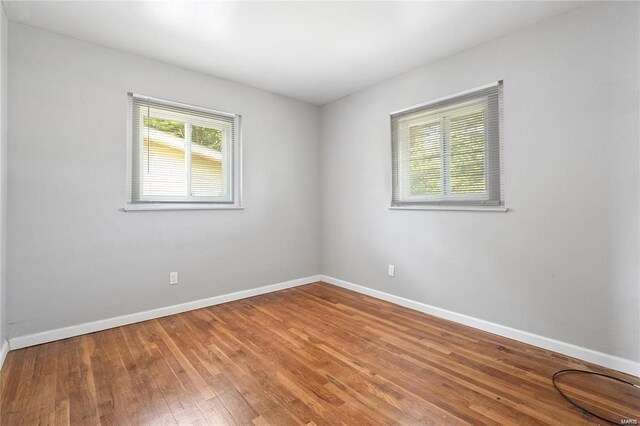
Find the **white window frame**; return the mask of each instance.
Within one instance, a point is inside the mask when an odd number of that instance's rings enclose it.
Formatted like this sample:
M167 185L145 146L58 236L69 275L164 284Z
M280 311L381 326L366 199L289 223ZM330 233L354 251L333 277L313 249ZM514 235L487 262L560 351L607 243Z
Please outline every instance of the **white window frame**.
M242 209L242 149L241 116L239 115L133 93L128 93L127 124L127 177L126 182L127 198L124 211L160 210L171 210ZM214 196L193 196L191 192L192 173L191 168L191 125L212 128L211 124L215 119L204 119L190 114L177 111L154 111L154 117L162 119L179 121L185 123L185 165L184 169L187 185L185 197L164 197L160 196L148 197L141 194L137 196L132 195L137 192L141 193L144 184L143 157L144 148L142 143L138 144L138 156L140 163L136 168L134 164L133 117L133 98L145 98L155 103L184 109L188 111L201 112L233 118L234 124L233 132L230 124L222 121L216 123L216 129L223 131L222 160L223 195L218 197ZM140 174L138 180L138 188L133 188L134 182L133 175L136 169ZM138 128L142 128L143 115L139 114ZM230 193L228 184L232 178L234 183ZM233 158L230 147L233 143L234 149Z
M389 209L406 210L455 210L478 211L493 211L504 212L508 211L502 198L499 205L465 204L476 202L482 203L490 199L489 189L483 194L451 194L451 184L450 179L446 179L450 165L449 123L452 118L482 109L485 113L485 182L488 182L488 165L489 159L487 114L488 106L486 99L470 99L436 111L428 111L411 119L402 121L398 127L398 139L401 144L398 154L398 163L402 164L398 171L400 177L397 183L402 199L402 203L394 202L394 167L392 163L391 191L390 196L391 204ZM442 192L440 196L435 197L427 195L411 195L410 191L408 175L410 171L409 164L408 146L410 138L406 136L412 127L431 124L436 122L440 123L440 143L442 148L441 173ZM437 103L450 100L499 85L500 81L407 108L399 111L391 112L391 116L397 114L428 107ZM499 107L499 134L500 168L504 163L502 148L503 139L502 122L502 105L500 101ZM500 172L500 181L501 190L504 183ZM452 114L446 113L452 110Z
M436 123L440 123L440 143L442 148L441 165L442 194L438 198L445 201L488 200L490 194L451 194L451 184L450 179L445 179L451 166L451 150L449 142L449 126L451 118L464 115L481 110L485 112L485 123L486 119L487 103L483 100L472 100L465 106L457 106L446 109L454 112L448 115L445 110L440 110L437 114L433 113L417 117L411 120L403 121L399 129L400 135L410 132L411 127L420 126ZM403 200L411 202L430 202L433 197L426 195L410 195L410 189L407 185L409 172L409 166L408 145L410 141L408 137L401 137L400 159L402 164L400 171L403 178L398 181ZM485 154L485 182L487 170L487 158ZM486 151L487 129L485 124L485 153Z

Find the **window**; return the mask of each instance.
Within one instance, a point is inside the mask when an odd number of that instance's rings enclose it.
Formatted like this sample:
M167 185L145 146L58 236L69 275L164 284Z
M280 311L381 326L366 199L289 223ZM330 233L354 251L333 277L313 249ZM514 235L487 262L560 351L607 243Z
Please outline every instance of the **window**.
M221 208L240 207L239 173L240 169L238 136L240 116L137 95L129 93L130 123L129 172L127 209L198 208Z
M431 206L503 206L501 179L501 123L502 81L493 85L396 113L391 115L392 144L392 170L393 174L392 207Z

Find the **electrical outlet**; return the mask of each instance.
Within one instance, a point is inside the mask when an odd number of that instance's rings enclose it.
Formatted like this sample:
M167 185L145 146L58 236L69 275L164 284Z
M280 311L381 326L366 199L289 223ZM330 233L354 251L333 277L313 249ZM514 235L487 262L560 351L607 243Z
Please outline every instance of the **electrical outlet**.
M178 273L177 271L175 272L170 272L169 284L172 285L177 285L178 283Z
M390 277L394 277L395 275L395 266L393 265L389 265L388 268L388 274Z

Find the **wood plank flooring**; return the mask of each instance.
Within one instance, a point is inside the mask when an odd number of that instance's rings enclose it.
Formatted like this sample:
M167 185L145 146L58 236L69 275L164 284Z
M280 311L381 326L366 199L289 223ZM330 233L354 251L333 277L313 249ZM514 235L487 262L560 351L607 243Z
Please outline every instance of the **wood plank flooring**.
M0 375L0 424L5 425L35 424L114 425L209 424L278 425L301 424L561 424L602 423L586 416L563 399L553 387L550 378L560 368L578 368L607 372L600 367L322 283L316 283L256 297L10 352ZM561 383L566 392L606 415L640 419L640 400L634 390L604 379L593 392L594 382L580 377L565 377ZM640 379L613 372L612 374L640 383Z

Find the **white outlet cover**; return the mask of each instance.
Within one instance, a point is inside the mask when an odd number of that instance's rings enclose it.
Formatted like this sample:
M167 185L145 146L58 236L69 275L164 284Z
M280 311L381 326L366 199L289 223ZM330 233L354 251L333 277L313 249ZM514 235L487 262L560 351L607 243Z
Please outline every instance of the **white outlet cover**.
M170 272L170 276L169 283L171 285L177 285L178 283L178 272Z
M389 265L388 268L388 275L392 277L396 276L395 275L395 266L393 265Z

